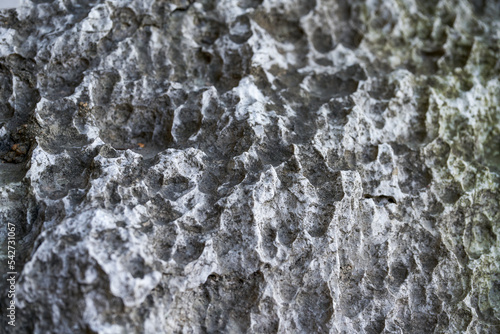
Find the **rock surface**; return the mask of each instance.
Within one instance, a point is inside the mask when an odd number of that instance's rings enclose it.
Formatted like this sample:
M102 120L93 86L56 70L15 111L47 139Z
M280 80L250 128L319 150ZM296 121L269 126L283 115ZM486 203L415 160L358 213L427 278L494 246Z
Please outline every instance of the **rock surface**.
M470 0L290 0L167 0L30 0L17 10L0 11L0 192L2 293L6 291L7 223L16 224L17 246L16 327L3 326L10 333L500 333L500 59L500 1ZM4 322L7 298L0 301Z

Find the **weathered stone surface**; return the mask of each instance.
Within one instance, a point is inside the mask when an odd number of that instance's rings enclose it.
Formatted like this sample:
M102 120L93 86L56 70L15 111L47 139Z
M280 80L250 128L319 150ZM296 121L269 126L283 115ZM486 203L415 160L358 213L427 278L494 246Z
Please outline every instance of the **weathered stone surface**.
M8 333L498 333L500 329L500 83L500 3L496 1L439 0L435 1L259 0L122 0L31 0L17 10L0 11L0 194L2 291L6 291L7 222L17 226L16 328L4 325ZM0 301L4 322L7 298Z

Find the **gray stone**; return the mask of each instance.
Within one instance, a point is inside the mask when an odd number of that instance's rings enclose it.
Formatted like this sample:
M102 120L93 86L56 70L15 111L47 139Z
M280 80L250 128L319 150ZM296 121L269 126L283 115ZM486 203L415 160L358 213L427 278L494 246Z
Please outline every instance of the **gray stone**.
M439 0L435 1L391 0L380 1L314 0L198 0L27 0L16 10L0 10L0 231L1 291L7 291L7 224L16 228L16 327L7 325L7 297L0 300L5 333L478 333L500 332L500 59L500 3L496 1Z

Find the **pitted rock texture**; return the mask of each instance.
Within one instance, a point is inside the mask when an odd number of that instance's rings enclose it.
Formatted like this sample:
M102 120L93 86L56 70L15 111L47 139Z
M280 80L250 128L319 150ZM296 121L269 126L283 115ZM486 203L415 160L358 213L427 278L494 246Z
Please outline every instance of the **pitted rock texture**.
M17 225L17 327L3 326L7 333L500 333L500 61L500 3L496 0L371 0L220 0L30 0L17 10L0 11L0 194L2 291L6 291L7 222ZM7 298L0 300L4 322Z

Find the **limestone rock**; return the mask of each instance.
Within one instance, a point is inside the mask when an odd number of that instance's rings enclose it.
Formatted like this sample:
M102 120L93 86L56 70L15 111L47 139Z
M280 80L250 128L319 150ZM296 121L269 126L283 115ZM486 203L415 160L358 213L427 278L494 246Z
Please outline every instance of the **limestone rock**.
M2 291L6 291L7 223L15 224L17 236L16 327L4 326L7 333L494 333L500 332L500 58L500 1L452 0L423 1L415 0L233 0L26 0L18 10L0 10L0 193ZM8 298L0 301L4 322Z

